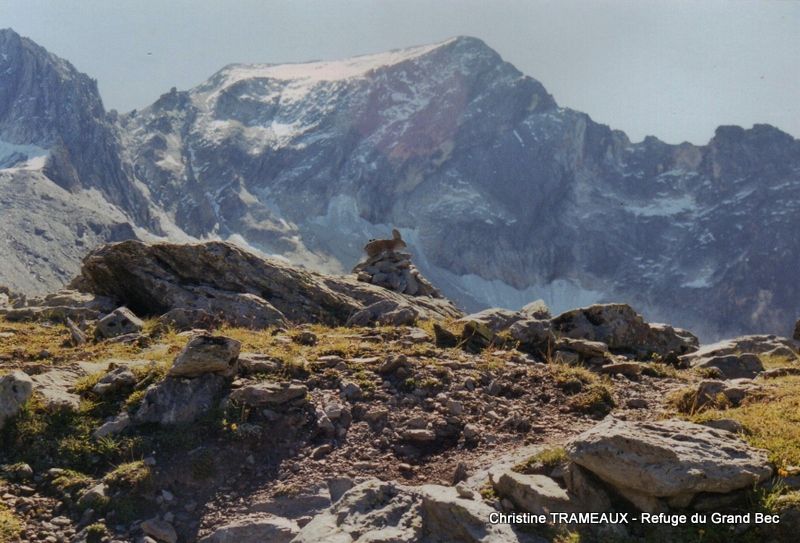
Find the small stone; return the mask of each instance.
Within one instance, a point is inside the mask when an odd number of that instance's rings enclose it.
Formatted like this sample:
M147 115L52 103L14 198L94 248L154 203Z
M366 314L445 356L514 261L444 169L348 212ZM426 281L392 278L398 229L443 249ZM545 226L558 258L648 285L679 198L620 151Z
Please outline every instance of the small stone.
M341 386L341 396L350 401L361 399L363 396L363 391L361 387L356 383L352 382L343 382Z
M333 446L329 444L324 444L312 450L311 457L316 460L320 459L329 454L333 450Z
M308 346L312 346L318 344L318 339L317 335L310 331L305 330L297 334L292 337L293 341L299 344Z
M132 311L125 307L121 307L116 309L98 321L95 328L95 337L98 339L107 339L128 334L137 333L142 331L144 324Z
M449 399L451 400L447 400L446 405L447 408L450 413L455 416L462 415L464 410L463 403L455 400Z
M479 428L473 424L466 424L463 429L463 435L467 441L474 441L478 439L480 432Z
M152 518L141 523L140 527L145 534L154 538L158 541L165 543L177 543L177 534L173 526L168 522L156 518Z
M459 496L465 499L475 500L476 496L476 493L470 489L462 482L456 485L456 490Z
M648 407L648 403L645 399L641 398L630 398L626 403L627 407L633 409L643 409Z

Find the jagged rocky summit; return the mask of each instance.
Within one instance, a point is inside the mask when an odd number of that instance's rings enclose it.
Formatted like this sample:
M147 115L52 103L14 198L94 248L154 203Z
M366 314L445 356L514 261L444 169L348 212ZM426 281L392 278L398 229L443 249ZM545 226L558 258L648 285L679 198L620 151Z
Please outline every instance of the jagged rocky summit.
M674 323L709 338L763 332L790 334L787 324L797 317L800 294L792 271L800 267L796 219L800 203L800 141L771 126L720 127L706 145L669 145L651 136L638 143L581 113L560 106L539 82L519 72L479 39L459 37L440 43L344 60L282 65L228 65L195 89L165 92L152 106L122 115L105 111L94 82L67 63L11 30L0 31L0 243L0 281L17 291L41 295L63 285L78 272L82 256L103 243L131 238L183 241L201 238L231 239L318 270L341 273L359 259L362 241L395 224L412 248L420 271L449 297L471 311L490 306L518 307L540 297L556 312L602 302L623 301L640 309L649 319Z

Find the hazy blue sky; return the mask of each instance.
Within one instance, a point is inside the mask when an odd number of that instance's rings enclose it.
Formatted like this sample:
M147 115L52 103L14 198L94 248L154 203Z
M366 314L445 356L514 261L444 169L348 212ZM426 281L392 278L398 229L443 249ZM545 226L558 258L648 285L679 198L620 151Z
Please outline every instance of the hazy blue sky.
M456 35L471 35L482 39L523 72L541 81L561 105L584 111L599 121L624 130L636 141L651 133L673 144L684 140L705 144L717 125L768 122L800 138L800 1L643 0L525 1L414 0L286 1L250 0L0 0L0 27L11 27L72 62L76 67L97 79L106 107L125 111L149 104L173 85L183 90L197 84L230 62L278 62L336 58L437 41Z

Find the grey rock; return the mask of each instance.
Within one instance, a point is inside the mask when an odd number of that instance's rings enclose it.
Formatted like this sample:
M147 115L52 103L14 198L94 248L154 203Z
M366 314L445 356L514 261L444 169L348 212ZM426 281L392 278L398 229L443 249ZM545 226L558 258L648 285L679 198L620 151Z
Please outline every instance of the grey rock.
M164 425L193 422L207 413L215 406L226 385L225 377L213 374L205 374L199 377L191 379L168 377L162 381L150 386L146 391L141 404L134 414L132 419L136 423L154 422Z
M603 342L613 351L625 351L644 356L654 353L665 356L671 353L682 354L697 349L698 341L696 337L685 331L665 325L650 325L627 304L602 304L573 310L563 313L552 319L551 326L557 336Z
M513 324L523 318L520 313L505 309L499 308L490 308L465 316L455 322L463 324L473 321L477 322L485 326L495 333L508 329Z
M757 355L749 353L739 355L735 354L704 357L695 358L692 367L697 368L716 368L723 379L753 378L763 371L764 367L761 361Z
M108 339L127 334L142 332L143 326L143 322L129 309L125 307L119 307L98 321L95 328L95 337L99 339Z
M228 376L235 374L237 370L237 363L241 345L239 341L223 336L215 336L207 334L200 334L191 339L176 357L168 373L174 377L194 377L208 373L215 373Z
M353 272L359 280L411 296L426 296L438 298L442 296L431 283L424 278L411 261L411 255L405 252L393 251L383 251L377 254L368 256L366 260L360 262L354 267Z
M355 401L361 399L364 395L362 388L356 383L351 381L346 381L341 383L340 390L341 396L346 399L350 401Z
M692 367L709 358L748 353L758 354L774 352L778 349L777 354L784 356L788 361L792 361L788 354L795 353L794 360L797 360L797 348L793 341L787 338L773 335L748 335L720 341L706 345L691 353L678 357L684 365Z
M592 341L580 339L560 338L555 342L554 349L573 352L579 355L582 360L597 358L604 360L610 358L610 352L607 344L599 341Z
M17 370L0 377L0 428L2 428L7 420L15 416L32 395L33 389L33 381L28 375L21 371Z
M523 474L510 470L506 470L499 473L492 474L491 478L493 486L499 496L509 500L520 510L538 515L554 512L578 512L584 510L584 506L572 497L551 478L543 475L531 475Z
M140 528L145 534L163 543L177 543L177 534L174 527L167 521L156 518L152 518L141 523Z
M178 307L170 310L159 317L157 321L157 325L161 330L172 329L180 332L195 329L204 329L211 330L219 326L222 320L218 317L202 309L193 309Z
M762 387L748 379L719 380L713 379L708 379L700 382L696 387L693 397L693 410L698 410L709 404L714 405L718 404L720 398L724 398L733 407L740 405L745 398L758 394L762 391Z
M247 353L240 353L238 360L238 365L240 373L247 375L251 375L261 373L269 373L279 370L283 365L282 361L268 355L257 353L245 352Z
M547 352L550 347L555 341L555 336L551 328L550 320L531 318L527 318L515 322L509 329L509 333L512 338L520 343L522 347L528 350L537 350L541 352Z
M261 328L272 325L286 325L287 321L344 324L350 316L364 308L383 300L410 306L421 316L436 318L459 316L458 312L448 300L425 297L409 297L347 277L322 275L292 267L276 260L264 259L228 243L214 242L186 245L164 243L146 244L134 240L101 247L93 251L84 259L81 275L72 282L75 288L123 301L139 313L145 315L159 315L175 307L201 309L218 316L235 325Z
M107 497L108 491L108 486L104 483L99 483L82 492L77 503L81 508L97 507L103 503Z
M77 411L80 405L80 397L72 391L75 383L88 374L78 366L52 370L32 376L31 378L34 384L34 391L42 398L45 408L52 412L63 409Z
M703 421L701 424L715 429L722 430L736 434L743 433L744 429L743 425L734 419L729 419L718 419Z
M288 382L264 382L256 384L247 385L233 391L230 396L231 400L253 407L276 406L282 405L292 401L305 398L308 392L307 386L301 384Z
M609 375L616 375L620 374L632 379L638 378L641 374L642 369L641 364L634 362L618 362L605 365L600 368L601 373Z
M97 439L108 436L120 433L129 427L131 423L130 417L128 413L124 411L116 416L108 419L100 426L93 431L92 436Z
M352 488L327 510L314 517L312 521L302 528L294 543L308 543L322 541L335 541L339 543L354 543L358 541L390 541L396 543L408 543L426 541L444 541L464 543L510 543L520 541L509 526L504 524L493 525L486 522L492 509L481 501L461 498L455 488L432 485L409 487L389 482L383 482L372 479L364 482Z
M125 388L134 386L137 380L135 375L131 369L125 366L121 366L113 369L103 376L92 389L93 392L101 396L114 393Z
M366 307L353 314L347 321L346 326L370 326L376 324L391 325L395 326L410 325L414 324L419 314L416 310L407 304L403 303L399 303L393 300L382 300Z
M201 538L198 543L288 543L299 533L299 528L296 522L290 519L275 516L268 514L251 514L244 517L237 518L219 527L215 528L213 532Z
M682 421L674 420L655 422L626 422L609 417L602 422L571 440L566 449L569 458L632 499L639 508L652 511L661 509L658 502L661 498L676 499L683 502L700 492L724 493L751 486L769 478L773 472L764 451L752 448L743 441L729 433Z

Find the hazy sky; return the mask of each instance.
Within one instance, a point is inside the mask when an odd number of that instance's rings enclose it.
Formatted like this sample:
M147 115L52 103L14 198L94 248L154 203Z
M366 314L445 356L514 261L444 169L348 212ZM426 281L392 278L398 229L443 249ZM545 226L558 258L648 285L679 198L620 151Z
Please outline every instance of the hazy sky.
M126 111L149 104L173 85L183 90L198 84L223 66L233 62L278 62L336 58L437 41L456 35L471 35L482 39L523 72L541 81L561 105L584 111L598 121L626 131L635 142L650 134L669 142L707 143L717 125L768 122L800 138L800 1L643 0L519 1L485 0L353 0L279 1L257 0L0 0L0 27L10 27L31 38L98 80L106 107Z

